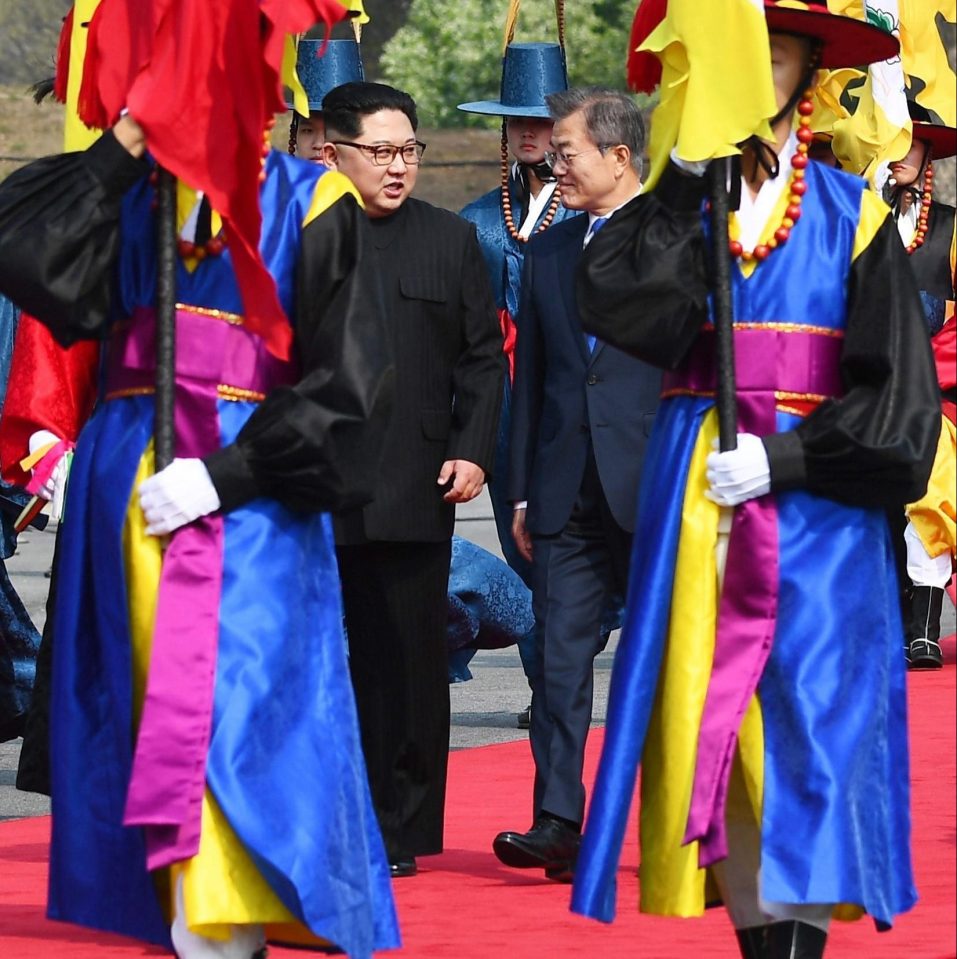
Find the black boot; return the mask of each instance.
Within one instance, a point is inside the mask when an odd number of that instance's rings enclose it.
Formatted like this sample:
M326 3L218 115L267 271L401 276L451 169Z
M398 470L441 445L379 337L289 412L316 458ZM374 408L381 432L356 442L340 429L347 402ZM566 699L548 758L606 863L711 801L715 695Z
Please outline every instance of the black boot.
M766 954L767 959L822 959L828 935L818 927L799 921L785 921L771 924L767 929L768 950Z
M912 591L911 606L911 625L908 655L908 668L917 670L938 669L944 665L940 643L940 623L944 593L943 587L915 586Z
M767 926L755 926L736 930L736 934L742 959L769 959L769 955L767 940Z

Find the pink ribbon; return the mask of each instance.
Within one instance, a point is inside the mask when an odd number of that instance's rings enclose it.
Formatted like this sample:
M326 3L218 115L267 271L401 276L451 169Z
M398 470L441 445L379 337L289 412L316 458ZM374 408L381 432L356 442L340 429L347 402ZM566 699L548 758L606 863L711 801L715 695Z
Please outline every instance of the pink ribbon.
M741 721L766 667L776 627L779 579L777 510L774 496L763 496L744 503L735 508L719 607L713 664L700 727L690 809L683 843L699 840L699 867L706 867L728 856L725 817L729 779ZM739 427L761 437L776 432L776 394L781 392L818 396L834 396L843 393L839 369L841 337L802 330L757 327L735 329L735 361ZM682 368L665 376L663 391L714 392L713 331L707 330Z
M27 492L35 496L49 480L63 455L76 447L73 442L61 439L46 452L36 465L32 468L31 477L25 488Z
M211 732L223 559L223 522L221 514L211 514L173 532L163 560L146 694L135 749L123 823L145 827L148 869L160 868L198 853L206 758ZM264 394L277 385L295 380L293 367L269 353L259 338L238 326L212 316L179 309L176 319L176 457L203 457L220 447L218 388L221 384ZM131 324L115 334L107 385L108 392L143 389L154 385L154 314L142 308L134 314Z

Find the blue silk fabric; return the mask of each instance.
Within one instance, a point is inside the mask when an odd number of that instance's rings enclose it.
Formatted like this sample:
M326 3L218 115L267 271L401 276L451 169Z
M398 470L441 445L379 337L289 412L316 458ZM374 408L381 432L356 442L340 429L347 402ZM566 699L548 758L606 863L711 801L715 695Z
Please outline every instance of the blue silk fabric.
M257 499L227 514L212 732L206 770L208 787L258 869L285 906L310 929L356 957L399 944L387 862L369 794L348 667L337 564L327 515L294 513L273 500ZM51 720L53 818L49 916L170 946L167 920L146 863L142 829L122 826L133 749L132 668L122 533L136 469L152 435L153 397L106 398L80 436L74 462L60 557ZM291 313L297 238L321 169L273 152L262 194L264 220L261 247L287 312ZM124 311L151 303L155 283L150 188L144 182L125 197L118 293ZM192 305L239 312L240 300L227 251L215 268L190 273L179 263L178 299ZM255 408L253 402L218 401L221 444L230 444Z
M779 607L772 651L758 690L763 716L765 757L761 851L761 894L766 900L789 903L845 903L861 905L882 927L917 901L911 866L905 670L900 648L902 632L890 538L883 512L845 505L801 490L776 494L779 529ZM694 445L711 397L678 396L662 401L646 456L624 626L612 674L605 743L575 877L572 910L607 921L615 916L615 871L655 695L672 604L695 605L696 595L672 596L682 508ZM846 322L848 284L863 181L811 163L800 223L787 242L745 279L737 267L732 269L735 323L786 322L841 330ZM793 429L799 417L778 411L777 431Z
M496 307L500 309L507 309L513 320L517 317L521 284L521 277L526 245L512 237L505 224L502 210L501 191L498 186L461 209L461 215L475 225L480 246L487 265L492 284ZM509 188L515 226L520 229L522 202L517 192L514 177L509 177ZM578 215L578 211L569 210L560 204L553 220L553 224L572 216Z

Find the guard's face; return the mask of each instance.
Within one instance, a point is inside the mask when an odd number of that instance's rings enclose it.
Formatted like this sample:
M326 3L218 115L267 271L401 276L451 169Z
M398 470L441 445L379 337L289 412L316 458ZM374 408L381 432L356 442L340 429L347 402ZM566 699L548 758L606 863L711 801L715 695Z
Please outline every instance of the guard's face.
M370 152L360 146L336 144L340 137L331 130L325 146L325 155L337 168L351 179L362 197L368 217L374 219L389 216L398 210L413 191L419 166L406 163L399 151L387 165L376 165ZM364 117L361 131L353 143L371 147L382 144L400 148L416 144L415 133L407 116L400 110L386 109Z
M320 162L322 148L325 138L324 124L320 113L311 114L309 120L299 116L298 120L295 149L297 157L314 162Z
M512 156L520 162L534 165L542 162L548 149L554 123L550 119L533 117L508 117L506 125L508 146Z
M890 164L890 173L897 186L910 186L917 180L923 161L926 147L922 141L915 140L907 154L904 158Z
M554 154L553 168L561 193L562 204L569 209L600 212L609 207L608 199L617 187L619 163L615 153L610 149L601 150L589 135L583 111L579 110L556 122L552 131L551 150Z
M772 33L770 37L770 46L772 73L778 111L784 107L803 79L810 61L811 43L809 39L788 34Z

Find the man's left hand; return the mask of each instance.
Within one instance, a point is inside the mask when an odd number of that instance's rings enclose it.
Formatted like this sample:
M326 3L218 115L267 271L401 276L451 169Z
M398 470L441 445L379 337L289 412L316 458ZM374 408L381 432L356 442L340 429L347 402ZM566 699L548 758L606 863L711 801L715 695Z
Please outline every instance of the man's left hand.
M451 481L451 487L443 496L444 501L452 503L465 503L475 498L481 491L485 482L485 474L483 469L477 465L463 459L444 461L436 482L440 486L445 486Z
M705 496L721 506L734 506L767 493L770 489L770 470L767 452L760 438L754 434L738 433L737 438L737 448L726 452L711 452L706 459L706 475L709 486Z

